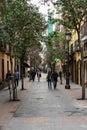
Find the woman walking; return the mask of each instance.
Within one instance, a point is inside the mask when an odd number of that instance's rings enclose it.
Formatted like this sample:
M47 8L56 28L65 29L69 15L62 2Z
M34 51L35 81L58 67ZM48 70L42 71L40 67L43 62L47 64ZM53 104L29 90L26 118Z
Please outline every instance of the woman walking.
M50 70L47 75L47 77L48 87L52 87L52 72Z
M37 70L37 74L38 82L40 82L41 75L41 71L39 70Z

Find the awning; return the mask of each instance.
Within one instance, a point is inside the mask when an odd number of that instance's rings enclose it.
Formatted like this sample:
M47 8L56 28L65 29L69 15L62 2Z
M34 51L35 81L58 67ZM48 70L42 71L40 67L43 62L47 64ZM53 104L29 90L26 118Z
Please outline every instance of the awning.
M29 68L31 66L29 65L28 65L25 61L23 64L24 67Z
M87 61L87 57L86 59L85 57L83 61Z
M82 42L87 41L87 36L84 36L81 40Z

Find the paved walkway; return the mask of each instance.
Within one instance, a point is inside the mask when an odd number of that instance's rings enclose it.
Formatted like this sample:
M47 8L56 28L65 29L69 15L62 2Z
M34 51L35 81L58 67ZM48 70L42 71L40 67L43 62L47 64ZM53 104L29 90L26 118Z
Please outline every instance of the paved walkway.
M17 89L17 93L18 97L19 100L17 101L12 101L14 100L10 101L10 99L9 92L8 87L7 87L0 91L0 130L4 130L5 128L5 127L13 116L14 112L16 111L20 104L20 101L21 101L28 90L30 85L28 78L25 78L24 81L24 86L25 90L21 90L21 81L19 81L19 85Z
M52 89L49 94L47 87L47 83L45 80L45 76L47 76L43 74L41 80L42 81L38 84L37 80L34 82L29 82L28 78L25 79L25 90L24 91L20 90L21 86L21 81L18 88L18 99L20 99L20 101L9 101L9 94L7 88L4 89L0 91L0 130L29 130L29 129L34 130L61 130L65 129L62 127L59 118L57 118L57 115L63 116L64 117L61 120L64 122L66 122L62 124L66 126L70 119L70 122L74 122L74 119L77 123L82 123L82 122L86 122L86 123L83 123L81 127L80 126L79 130L87 129L87 126L85 125L87 124L87 120L84 120L86 119L81 117L86 113L85 109L87 109L87 100L78 100L76 99L81 99L81 88L82 90L81 86L71 83L70 82L71 89L67 90L66 88L65 90L65 80L63 80L63 84L61 86L59 82L58 81L58 85L57 90L56 89L53 93L53 89ZM67 116L64 116L62 115L65 113L61 112L63 111L66 113L68 113L64 115L72 115L78 113L75 117L69 116L66 117L68 118L64 118ZM60 108L62 101L64 102L64 110ZM74 110L73 111L72 102L73 104L72 100L74 101L74 106L77 108ZM57 119L60 123L59 128L57 125ZM22 127L22 123L25 122L25 123L27 125ZM78 125L71 130L74 130L76 127L76 130L78 130ZM87 97L87 88L86 90L86 99ZM80 118L78 118L78 114L80 113ZM69 109L67 106L69 101ZM45 128L43 123L46 123L45 126L46 124ZM57 113L57 110L59 107L59 111ZM51 97L55 94L54 98ZM54 112L51 110L56 110ZM82 114L81 111L84 111ZM40 108L38 107L40 104ZM59 99L60 96L60 100L57 99ZM52 113L51 115L51 111L52 111ZM33 125L34 123L35 127ZM66 98L67 100L64 99ZM40 109L39 111L37 110ZM60 94L59 92L60 90ZM71 108L71 112L70 110ZM37 126L36 124L37 122ZM52 122L52 126L51 124ZM55 124L55 128L54 126ZM17 129L16 127L17 125Z

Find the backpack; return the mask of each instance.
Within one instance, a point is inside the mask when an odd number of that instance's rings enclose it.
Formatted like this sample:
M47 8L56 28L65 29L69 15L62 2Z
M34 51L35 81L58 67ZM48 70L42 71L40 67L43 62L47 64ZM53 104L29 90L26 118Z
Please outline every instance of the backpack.
M14 73L14 78L17 79L19 79L19 73L17 72Z

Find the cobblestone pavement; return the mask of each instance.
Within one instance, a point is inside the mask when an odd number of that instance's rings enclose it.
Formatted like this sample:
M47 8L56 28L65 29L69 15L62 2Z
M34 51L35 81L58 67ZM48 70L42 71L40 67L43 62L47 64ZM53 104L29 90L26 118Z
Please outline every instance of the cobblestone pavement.
M87 100L78 100L81 99L81 86L71 83L70 82L71 88L70 90L65 89L65 80L63 80L63 84L61 85L58 80L57 90L52 89L54 88L48 89L46 80L45 79L46 75L44 74L42 74L41 80L39 83L36 78L35 82L29 82L28 78L25 79L25 86L26 90L22 91L19 88L18 95L18 99L19 97L20 101L9 101L8 89L5 89L0 92L0 130L71 130L86 130L87 128ZM19 87L20 88L21 84Z

